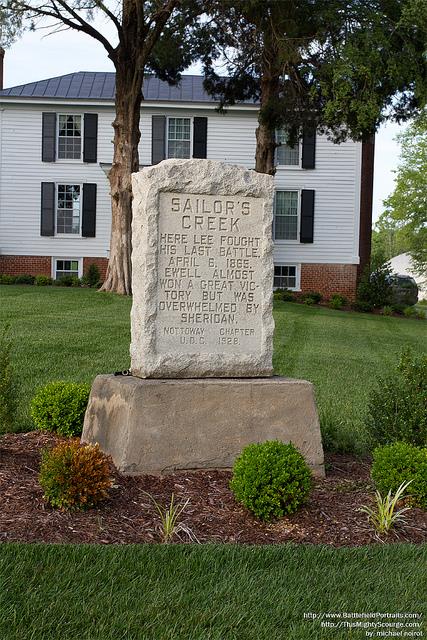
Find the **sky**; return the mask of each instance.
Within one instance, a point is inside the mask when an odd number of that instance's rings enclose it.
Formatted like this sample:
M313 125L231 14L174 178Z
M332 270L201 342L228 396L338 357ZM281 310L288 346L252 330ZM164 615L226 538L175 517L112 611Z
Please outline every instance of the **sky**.
M103 46L88 36L74 31L64 31L48 36L45 30L26 33L6 51L4 70L4 86L8 87L78 71L114 71L114 67L108 58ZM396 135L403 130L402 126L392 123L380 128L376 137L373 218L376 220L383 210L382 201L393 191L394 175L393 171L397 168L399 155L399 145L395 139ZM98 20L95 24L103 34L114 38L112 26ZM198 68L189 68L186 73L198 73Z

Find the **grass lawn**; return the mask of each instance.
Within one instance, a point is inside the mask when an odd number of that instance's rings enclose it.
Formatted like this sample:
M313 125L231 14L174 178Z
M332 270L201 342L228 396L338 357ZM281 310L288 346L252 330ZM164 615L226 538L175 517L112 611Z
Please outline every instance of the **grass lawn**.
M0 546L0 636L2 640L164 640L292 640L344 638L365 639L365 630L360 628L321 628L321 621L304 618L304 614L338 612L427 613L425 575L427 567L427 547L377 545L368 548L334 549L326 547L302 546L239 547L235 546L157 546L149 545L118 547L7 544ZM369 621L384 623L384 619L374 618ZM323 618L336 623L336 618Z
M275 306L276 331L274 365L277 374L308 379L315 384L324 433L344 447L364 443L363 420L368 392L378 376L386 374L396 361L403 346L412 346L416 352L424 351L427 337L427 323L421 321L336 311L324 308L277 302ZM129 299L85 289L21 286L0 286L0 326L10 322L14 341L14 361L21 385L21 400L19 429L32 429L28 408L30 399L38 386L50 381L60 379L90 382L95 375L128 368L130 335L129 318L131 303Z

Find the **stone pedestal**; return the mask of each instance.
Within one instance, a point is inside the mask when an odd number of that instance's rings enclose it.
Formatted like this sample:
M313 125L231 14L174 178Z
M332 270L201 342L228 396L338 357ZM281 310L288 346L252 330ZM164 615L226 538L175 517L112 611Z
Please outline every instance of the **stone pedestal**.
M312 383L278 377L267 378L153 379L100 375L94 381L85 419L82 442L99 443L101 450L110 455L119 470L127 474L163 474L179 469L230 468L242 449L250 443L276 439L293 443L305 457L315 475L324 476L324 463L319 424Z

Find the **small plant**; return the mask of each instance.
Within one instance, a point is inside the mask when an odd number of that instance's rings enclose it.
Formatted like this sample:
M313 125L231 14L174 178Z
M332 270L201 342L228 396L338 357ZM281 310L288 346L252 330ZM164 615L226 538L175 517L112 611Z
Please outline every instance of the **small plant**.
M346 298L340 294L333 294L330 299L329 302L329 307L336 310L340 309L348 304L348 302Z
M63 436L77 436L81 435L84 417L89 397L90 389L90 385L82 383L78 383L59 381L57 382L52 382L39 389L31 401L31 416L37 428L43 430L55 432Z
M417 311L415 307L409 306L408 306L404 308L403 312L404 316L409 318L414 317L417 315Z
M35 278L35 284L38 286L48 286L52 285L53 281L52 278L49 277L45 275L37 275Z
M35 276L27 274L23 274L15 277L15 284L18 284L23 285L21 284L30 285L34 285L35 280Z
M54 507L65 510L85 509L94 506L106 498L112 485L109 458L100 451L98 445L82 445L77 441L60 443L52 449L43 451L39 477L39 481L44 493L44 499Z
M372 312L373 308L372 304L368 302L363 300L357 299L353 304L352 306L353 310L364 313L368 313Z
M15 284L16 280L16 276L9 275L5 274L1 274L3 275L0 275L0 284L5 285L11 285Z
M280 441L267 441L260 444L251 444L245 447L235 462L230 487L237 501L241 503L259 518L267 521L273 518L278 518L295 511L307 500L311 485L311 473L301 453L296 449L292 443L286 444Z
M404 313L405 305L401 304L393 304L391 306L394 313L401 315Z
M425 320L427 316L425 311L421 309L418 309L416 313L416 316L418 319Z
M151 500L159 516L160 522L159 527L162 543L171 543L175 537L181 540L180 533L185 533L192 541L199 542L191 530L184 523L180 522L180 517L187 507L189 503L189 499L186 499L184 503L176 505L174 501L174 494L172 494L169 506L163 507L148 493L144 491L144 492Z
M304 296L302 299L303 303L308 306L312 306L312 305L316 304L314 298L313 298L310 296Z
M296 297L292 292L287 289L283 289L279 288L274 291L274 297L275 299L287 302L294 302L296 301Z
M368 515L368 519L378 534L388 534L396 523L403 523L407 521L403 514L411 508L409 507L404 507L395 512L395 510L398 503L401 499L407 488L412 481L411 480L401 484L393 495L390 489L386 496L382 497L381 493L377 490L375 493L375 501L374 508L364 505L357 510Z
M394 492L405 482L411 481L411 503L427 510L427 449L414 446L404 442L396 442L389 445L378 447L373 451L373 462L371 470L371 475L377 488L381 493Z
M71 287L79 287L81 283L80 284L80 279L76 276L69 275L65 275L60 278L56 280L54 284L58 286Z
M95 263L91 263L88 268L86 275L85 273L87 284L91 287L95 288L99 287L100 283L100 272L98 267Z
M13 370L11 353L12 347L12 343L9 334L10 327L7 325L0 336L0 433L13 431L17 409L17 396L16 381Z
M372 389L369 396L366 422L373 444L383 444L401 441L420 446L425 446L427 442L427 414L426 409L427 387L427 354L416 357L408 350L403 352L397 367L387 378L380 378L376 387Z
M393 310L392 306L388 305L385 305L381 311L382 315L387 316L392 316L393 312Z
M309 304L318 304L322 301L323 295L319 292L313 291L309 291L311 292L307 292L301 296L301 299L304 303ZM309 298L310 302L306 303Z
M392 271L388 262L372 270L371 266L365 269L357 289L357 300L362 301L376 308L380 308L389 304L392 293L391 275Z

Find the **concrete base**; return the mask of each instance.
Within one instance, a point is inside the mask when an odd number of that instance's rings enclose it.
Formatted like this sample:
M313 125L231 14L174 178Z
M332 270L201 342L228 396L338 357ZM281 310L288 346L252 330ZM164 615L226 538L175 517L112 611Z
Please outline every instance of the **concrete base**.
M282 378L224 379L144 379L100 374L94 381L85 418L82 442L99 443L101 450L110 455L119 471L128 474L163 474L179 469L230 468L243 448L250 443L276 439L292 443L302 452L315 475L324 476L324 462L319 423L312 384L305 381Z

